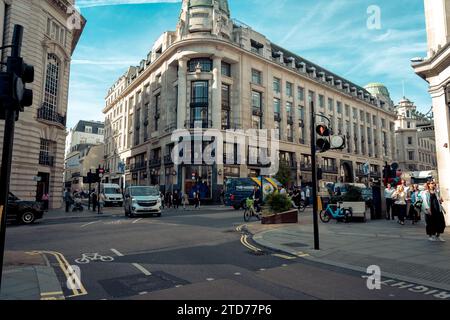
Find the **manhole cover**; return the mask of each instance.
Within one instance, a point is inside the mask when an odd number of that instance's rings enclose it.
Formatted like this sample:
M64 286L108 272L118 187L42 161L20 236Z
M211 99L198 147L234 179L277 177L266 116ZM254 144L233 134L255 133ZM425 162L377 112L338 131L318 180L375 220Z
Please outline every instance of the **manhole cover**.
M290 247L307 247L310 245L306 244L297 242L292 242L283 244L282 245Z
M118 278L103 280L99 281L100 284L109 295L116 298L127 297L138 295L141 292L152 292L172 288L178 285L186 285L190 283L188 282L161 271L156 271L150 276L140 275L136 275Z

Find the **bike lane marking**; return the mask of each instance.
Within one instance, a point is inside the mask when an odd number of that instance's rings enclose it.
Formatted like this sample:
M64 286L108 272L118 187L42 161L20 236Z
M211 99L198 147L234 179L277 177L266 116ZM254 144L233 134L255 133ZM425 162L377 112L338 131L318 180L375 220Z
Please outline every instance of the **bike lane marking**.
M134 224L135 224L141 221L142 220L144 219L140 218L135 220L131 223Z
M113 248L110 249L110 250L119 257L123 257L124 255L117 250Z
M151 272L146 269L141 265L137 263L133 263L131 264L145 275L147 276L151 276L152 274Z

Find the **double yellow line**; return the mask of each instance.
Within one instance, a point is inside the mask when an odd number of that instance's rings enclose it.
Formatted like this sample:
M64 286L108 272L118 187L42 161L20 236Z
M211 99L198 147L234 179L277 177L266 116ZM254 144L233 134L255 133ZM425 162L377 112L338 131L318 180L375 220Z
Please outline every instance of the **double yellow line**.
M68 297L76 297L86 295L88 294L81 281L78 277L76 273L66 259L61 253L52 251L33 251L28 254L34 255L39 254L48 254L54 256L56 259L67 280L67 283L71 283L74 285L70 288L74 294ZM62 294L62 292L55 292L51 293L47 293L43 294L46 301L50 299L52 295Z
M241 235L241 239L240 240L243 245L252 251L257 253L261 253L262 251L262 250L252 245L248 242L248 236L246 235Z

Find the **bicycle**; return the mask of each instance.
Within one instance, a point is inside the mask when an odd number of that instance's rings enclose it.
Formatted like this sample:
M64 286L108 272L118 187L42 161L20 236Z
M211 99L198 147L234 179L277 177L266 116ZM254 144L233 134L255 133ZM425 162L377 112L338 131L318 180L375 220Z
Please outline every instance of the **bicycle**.
M245 222L249 222L252 217L256 217L259 220L261 220L261 213L258 213L254 206L255 200L249 198L246 201L244 213L244 220Z
M321 221L324 223L328 223L333 219L334 219L338 221L342 221L342 220L346 223L350 222L352 218L353 214L352 215L352 210L348 208L341 208L342 203L338 203L337 205L329 204L327 205L326 209L321 211L319 216Z

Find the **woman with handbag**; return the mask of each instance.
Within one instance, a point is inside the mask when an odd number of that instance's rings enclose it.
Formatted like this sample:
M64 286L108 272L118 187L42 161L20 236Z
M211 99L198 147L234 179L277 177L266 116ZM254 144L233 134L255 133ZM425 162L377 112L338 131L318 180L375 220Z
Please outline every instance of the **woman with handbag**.
M405 225L405 220L407 212L407 194L403 185L399 185L393 195L393 199L395 199L395 205L396 211L398 215L398 223L402 225Z
M423 205L422 207L425 214L426 224L426 232L429 237L429 241L435 242L439 241L442 242L446 242L440 235L444 233L446 226L445 219L439 196L436 189L436 182L429 182L427 185L427 191L423 193Z

